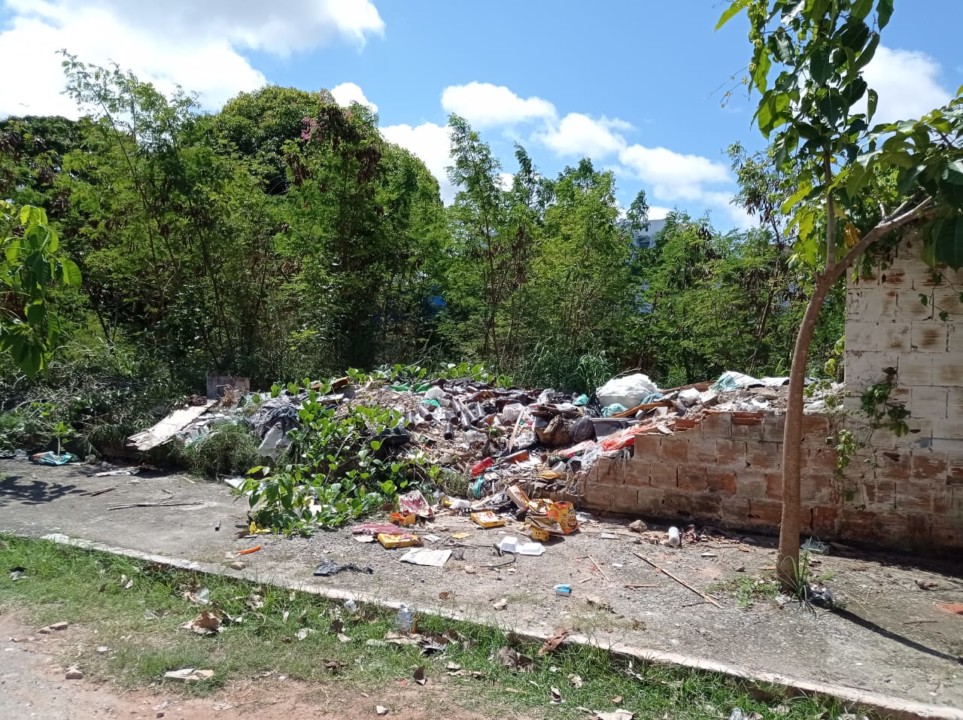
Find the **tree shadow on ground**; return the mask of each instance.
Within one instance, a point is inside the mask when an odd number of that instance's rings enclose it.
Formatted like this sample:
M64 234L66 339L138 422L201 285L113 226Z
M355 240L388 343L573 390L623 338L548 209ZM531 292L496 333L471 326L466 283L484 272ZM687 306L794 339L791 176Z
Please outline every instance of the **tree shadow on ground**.
M888 639L925 654L959 664L963 664L963 657L957 656L935 649L881 626L874 622L843 608L834 608L833 612L840 617Z
M0 506L11 504L38 505L58 500L68 495L75 494L89 494L89 490L85 490L74 484L65 484L54 482L47 482L37 479L25 480L22 476L8 475L0 479Z

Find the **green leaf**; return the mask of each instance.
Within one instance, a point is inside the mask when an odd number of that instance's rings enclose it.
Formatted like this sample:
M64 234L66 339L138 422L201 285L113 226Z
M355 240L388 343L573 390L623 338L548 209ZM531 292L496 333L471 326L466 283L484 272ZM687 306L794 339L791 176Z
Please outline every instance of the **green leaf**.
M870 121L875 115L878 105L879 97L877 91L870 89L868 91L867 112L868 118Z
M963 160L957 159L945 165L942 175L942 179L947 182L958 185L963 185Z
M36 301L27 305L24 309L24 312L27 322L32 326L39 329L46 322L47 312L44 303L40 301Z
M767 89L768 83L768 74L771 68L771 60L768 53L761 53L758 58L753 71L753 82L758 91L762 93Z
M851 15L861 20L867 17L873 6L873 0L855 0L851 11Z
M736 15L749 5L749 0L734 0L730 6L724 11L716 25L715 29L718 30L731 20Z
M874 57L880 42L880 35L874 33L866 47L853 64L851 70L853 72L858 72L864 68Z
M74 261L68 258L61 259L61 274L64 283L71 286L80 286L82 281L80 269Z
M783 214L789 214L792 208L806 197L808 196L812 188L809 183L801 183L800 187L783 203L781 210Z
M963 215L956 214L938 219L931 224L929 235L933 250L933 260L938 264L944 264L955 270L959 270L963 265Z
M813 81L818 85L825 85L832 73L833 68L831 59L832 51L832 47L827 43L823 43L814 50L809 62L810 75Z
M879 0L877 13L878 17L878 26L881 31L888 23L894 11L894 4L893 0Z

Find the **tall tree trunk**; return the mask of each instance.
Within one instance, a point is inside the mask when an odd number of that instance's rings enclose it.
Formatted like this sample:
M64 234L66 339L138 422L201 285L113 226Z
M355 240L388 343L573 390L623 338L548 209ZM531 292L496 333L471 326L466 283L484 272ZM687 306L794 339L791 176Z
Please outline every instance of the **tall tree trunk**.
M790 373L789 393L783 442L783 469L782 508L777 568L780 580L786 589L795 589L799 574L799 543L801 519L801 495L800 491L802 426L806 372L811 342L825 298L839 276L828 270L818 277L814 292L808 304L796 339Z
M780 581L786 590L795 591L802 579L799 574L799 545L801 521L801 502L800 485L802 429L805 381L810 345L822 306L832 287L865 251L888 234L912 222L932 215L931 200L925 199L915 204L909 200L892 213L885 217L839 260L818 276L813 295L808 304L796 340L790 374L789 394L783 443L783 498L777 566Z

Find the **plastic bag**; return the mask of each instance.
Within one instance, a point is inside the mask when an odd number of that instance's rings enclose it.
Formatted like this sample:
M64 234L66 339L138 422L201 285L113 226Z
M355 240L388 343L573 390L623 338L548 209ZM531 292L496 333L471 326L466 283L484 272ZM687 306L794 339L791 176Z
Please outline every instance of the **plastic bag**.
M614 378L597 390L597 397L602 407L618 403L623 405L627 408L631 408L640 404L644 398L653 393L658 392L658 387L645 374L635 374L620 378Z

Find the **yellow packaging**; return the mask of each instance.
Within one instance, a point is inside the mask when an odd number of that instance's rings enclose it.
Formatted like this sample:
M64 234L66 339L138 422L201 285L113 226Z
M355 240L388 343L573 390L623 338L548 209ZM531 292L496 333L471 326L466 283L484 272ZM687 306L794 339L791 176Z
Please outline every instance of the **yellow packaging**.
M504 526L508 523L505 518L500 518L490 511L485 511L483 512L479 512L471 513L470 517L472 521L486 529Z
M547 513L548 518L557 522L561 530L564 535L570 534L579 530L578 522L574 507L571 502L552 502Z
M528 528L531 539L536 541L545 542L549 541L551 536L549 532L546 530L531 523Z
M406 527L415 525L417 521L417 516L413 513L394 512L389 515L389 521L400 526Z
M386 549L391 549L408 547L421 545L420 539L416 536L409 533L390 534L386 533L378 533L377 538L378 542Z

